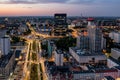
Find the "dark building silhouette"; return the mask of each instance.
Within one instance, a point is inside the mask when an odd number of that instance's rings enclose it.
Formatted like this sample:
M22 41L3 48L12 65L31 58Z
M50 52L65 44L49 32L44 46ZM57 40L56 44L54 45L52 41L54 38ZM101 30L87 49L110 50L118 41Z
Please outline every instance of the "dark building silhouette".
M59 36L66 36L67 30L67 26L68 28L67 23L67 14L55 14L54 17L55 24L54 31L54 35Z

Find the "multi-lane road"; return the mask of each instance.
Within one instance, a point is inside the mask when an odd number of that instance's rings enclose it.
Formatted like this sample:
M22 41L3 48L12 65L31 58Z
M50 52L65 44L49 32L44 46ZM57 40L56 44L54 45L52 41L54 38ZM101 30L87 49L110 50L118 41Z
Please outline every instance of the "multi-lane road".
M37 35L44 37L42 36L46 37L50 37L49 36L43 35L36 33L32 27L31 28L30 24L28 24L30 29L31 29L32 32L31 33L29 36L31 35L33 37L28 38L30 37L27 37L23 36L25 37L20 36L23 38L27 40L28 44L26 58L25 56L26 59L25 60L23 72L23 76L22 80L30 80L31 65L32 64L37 64L38 65L37 68L38 72L37 70L38 74L37 72L38 76L38 80L41 80L41 77L44 77L43 80L48 80L46 75L45 70L44 61L45 61L43 57L42 59L40 55L42 50L41 49L41 45L40 44L41 42L35 38L37 37L35 36L39 36ZM32 60L32 56L33 52L35 52L37 56L37 57L36 61ZM36 51L33 51L32 46L34 44L33 41L36 41ZM42 73L40 70L40 63L41 65L42 69ZM41 74L44 76L39 75Z

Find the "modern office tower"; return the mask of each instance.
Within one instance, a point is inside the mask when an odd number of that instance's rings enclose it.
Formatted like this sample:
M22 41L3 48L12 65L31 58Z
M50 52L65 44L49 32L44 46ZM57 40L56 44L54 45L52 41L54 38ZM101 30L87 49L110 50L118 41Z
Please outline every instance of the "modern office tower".
M93 52L97 52L101 51L101 42L102 32L99 27L97 27L94 23L94 19L92 18L88 18L88 27L87 25L88 31L88 35L90 40L89 44L90 42L90 50Z
M56 66L63 66L63 52L60 50L56 50L55 53L55 60Z
M55 14L54 17L55 24L54 31L54 35L59 36L66 36L67 30L67 26L68 28L67 23L67 14Z
M77 47L81 49L87 49L88 51L89 47L89 37L87 36L82 35L78 37L77 40Z
M53 49L54 51L55 46L53 41L48 40L48 56L51 57L52 55Z
M10 38L6 36L1 38L0 39L0 51L2 55L7 55L9 53L10 49Z

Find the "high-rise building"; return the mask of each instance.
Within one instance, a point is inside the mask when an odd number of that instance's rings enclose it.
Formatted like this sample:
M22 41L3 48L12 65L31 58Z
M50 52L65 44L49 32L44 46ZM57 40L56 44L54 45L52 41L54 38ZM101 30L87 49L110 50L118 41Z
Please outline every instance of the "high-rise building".
M55 14L54 17L55 24L54 31L54 35L61 36L66 36L67 30L67 26L68 28L67 23L67 14Z
M51 57L52 55L53 49L54 51L55 46L53 41L48 40L48 56Z
M1 38L0 39L0 51L1 55L7 55L9 53L10 49L10 38L6 36Z
M102 34L101 46L102 49L106 49L106 44L107 46L106 42L106 39Z
M94 24L94 19L92 18L88 18L88 27L87 25L88 30L88 34L90 41L89 39L90 46L90 50L93 52L97 52L101 51L101 41L102 37L101 39L102 35L102 32L100 28Z
M89 47L89 37L87 36L81 35L83 36L79 36L77 39L77 47L81 49L87 49L88 51Z

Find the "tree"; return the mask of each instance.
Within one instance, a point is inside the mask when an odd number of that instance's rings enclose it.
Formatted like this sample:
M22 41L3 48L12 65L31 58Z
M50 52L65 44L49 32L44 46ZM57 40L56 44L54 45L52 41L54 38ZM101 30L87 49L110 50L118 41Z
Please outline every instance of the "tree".
M22 39L22 44L25 45L26 41L26 39Z
M41 48L47 51L48 47L47 44L43 44L45 45L41 44Z
M37 49L36 45L36 41L34 39L32 47L33 51L36 51L36 47Z
M13 36L12 38L12 42L15 43L20 42L20 37Z
M27 31L22 34L26 35L31 34L31 30L29 28Z
M64 50L68 51L69 49L69 47L76 46L75 43L76 45L76 38L70 37L66 37L61 39L60 38L57 42L56 40L55 43L58 49Z

